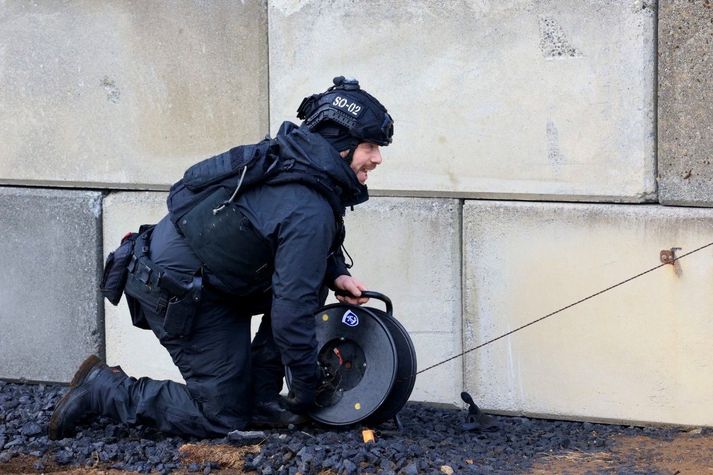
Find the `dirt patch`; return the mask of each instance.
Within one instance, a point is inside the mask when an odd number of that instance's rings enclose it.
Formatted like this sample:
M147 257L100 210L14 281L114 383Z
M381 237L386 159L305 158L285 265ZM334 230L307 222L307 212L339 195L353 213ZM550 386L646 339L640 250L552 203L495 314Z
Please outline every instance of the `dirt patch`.
M602 451L594 452L585 452L572 450L557 454L550 454L546 455L537 461L529 473L533 474L542 475L554 473L570 474L591 473L598 473L610 471L614 471L618 465L616 460L611 453Z
M18 455L6 463L0 464L0 474L27 474L50 473L57 475L117 475L119 474L126 475L126 472L107 468L104 469L95 467L87 468L68 467L59 465L51 461L47 456L43 457L35 457L28 455Z
M189 444L185 444L179 448L183 462L187 464L193 463L200 464L209 462L218 463L220 468L235 469L242 469L245 455L259 453L261 448L257 445L244 446L238 447L227 445Z
M702 435L696 431L676 435L670 440L663 440L651 437L618 435L610 438L607 449L593 452L573 451L545 455L537 460L529 473L536 474L560 473L565 474L599 473L619 470L623 468L633 471L651 472L661 474L681 475L692 474L699 475L708 473L713 475L713 435Z
M179 448L183 465L181 469L174 471L175 474L188 474L186 467L190 464L202 465L210 462L214 466L219 465L214 469L223 475L245 473L243 469L245 455L259 453L261 448L256 445L236 447L228 445L186 444ZM70 467L59 465L50 456L38 457L27 455L18 455L6 463L0 463L0 474L27 474L50 473L54 475L125 475L129 472L109 468L106 464L101 464L91 467Z

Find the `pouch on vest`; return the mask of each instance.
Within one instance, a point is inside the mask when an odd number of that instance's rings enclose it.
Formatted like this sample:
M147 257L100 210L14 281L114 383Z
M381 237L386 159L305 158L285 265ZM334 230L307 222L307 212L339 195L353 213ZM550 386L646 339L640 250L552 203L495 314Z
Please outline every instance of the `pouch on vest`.
M155 225L145 225L140 226L138 233L130 236L134 241L128 260L124 289L127 304L133 325L142 329L150 329L149 325L142 307L143 304L157 311L162 297L161 293L159 288L153 288L146 285L149 280L150 275L141 272L137 269L149 253L148 241Z
M103 276L100 285L100 293L115 306L119 303L125 287L128 273L127 267L131 259L134 246L138 233L130 233L122 239L120 246L114 251L109 253L105 262Z
M223 206L230 196L232 190L218 189L187 213L177 224L179 229L186 238L191 248L207 268L216 275L229 289L234 295L243 296L264 291L270 287L274 264L274 257L270 243L256 231L250 222L234 203Z
M138 275L130 272L127 278L125 290L126 298L133 326L142 329L150 329L146 316L141 305L145 306L155 312L159 313L161 305L162 294L160 289L147 287L140 279Z
M164 330L171 336L183 337L190 334L193 327L194 320L199 308L201 299L202 281L201 276L194 276L190 289L187 293L180 297L174 296L169 299L163 323Z
M125 292L127 305L131 316L132 325L138 328L146 330L150 330L151 329L146 318L146 316L141 306L141 301L130 294L132 293L128 290ZM129 287L130 278L127 282L127 290Z

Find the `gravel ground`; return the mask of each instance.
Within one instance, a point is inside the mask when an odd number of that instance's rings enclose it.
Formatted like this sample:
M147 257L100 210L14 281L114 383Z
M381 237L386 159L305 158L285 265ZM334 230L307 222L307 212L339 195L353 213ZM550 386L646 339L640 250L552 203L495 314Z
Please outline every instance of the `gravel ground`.
M644 428L499 416L494 417L499 429L491 432L464 432L461 427L465 421L466 411L413 403L406 404L400 415L404 428L399 432L387 424L377 430L376 442L367 444L363 442L360 428L332 430L312 425L296 431L267 431L257 445L247 445L229 438L200 441L165 436L147 427L128 427L100 420L85 427L75 438L49 442L46 434L47 424L55 404L68 388L60 386L5 383L0 381L0 472L50 472L97 473L114 470L137 472L224 473L242 473L248 471L265 474L355 473L414 474L427 473L580 473L586 472L643 473L676 473L676 466L661 464L659 447L669 446L682 437L690 444L675 455L686 460L686 450L710 453L713 446L713 433L706 429L685 432L675 428Z

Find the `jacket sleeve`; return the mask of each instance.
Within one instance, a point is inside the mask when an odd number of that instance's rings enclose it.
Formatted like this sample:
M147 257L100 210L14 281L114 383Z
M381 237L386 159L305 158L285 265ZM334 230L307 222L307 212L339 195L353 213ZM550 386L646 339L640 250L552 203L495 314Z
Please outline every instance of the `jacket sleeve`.
M316 370L317 352L314 315L321 305L320 294L327 270L327 259L336 229L333 216L329 208L325 214L324 202L306 204L294 211L281 223L277 233L275 261L275 269L272 280L273 299L272 310L272 324L274 339L280 350L283 363L291 368L293 374L300 373L301 369L308 373Z
M327 267L325 283L331 290L337 290L334 286L334 282L336 278L342 275L350 276L351 275L346 266L344 256L341 248L328 257L327 263Z

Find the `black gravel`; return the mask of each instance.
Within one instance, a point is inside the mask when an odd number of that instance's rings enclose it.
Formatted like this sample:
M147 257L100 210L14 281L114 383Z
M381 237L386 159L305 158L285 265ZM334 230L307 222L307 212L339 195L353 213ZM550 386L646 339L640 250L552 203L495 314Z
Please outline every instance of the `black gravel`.
M466 411L409 402L400 413L403 430L398 432L393 424L385 424L377 430L377 442L364 444L360 428L336 430L313 426L293 431L266 431L260 453L246 456L243 470L266 474L308 474L321 472L402 474L443 473L442 466L448 466L456 473L513 473L527 470L538 457L565 449L590 452L606 450L614 435L648 435L669 441L678 431L673 428L644 428L586 423L541 420L518 417L495 416L498 430L490 432L464 432L460 427L465 421ZM167 436L145 426L129 427L102 419L82 428L75 438L49 442L46 433L47 425L55 404L68 389L63 386L7 383L0 381L0 473L18 457L25 456L30 461L27 469L39 472L49 469L83 467L111 468L128 471L169 473L176 470L206 474L221 469L218 460L192 464L180 458L179 447L187 443L225 444L240 445L234 438L201 441ZM633 467L619 466L620 473L643 473Z

